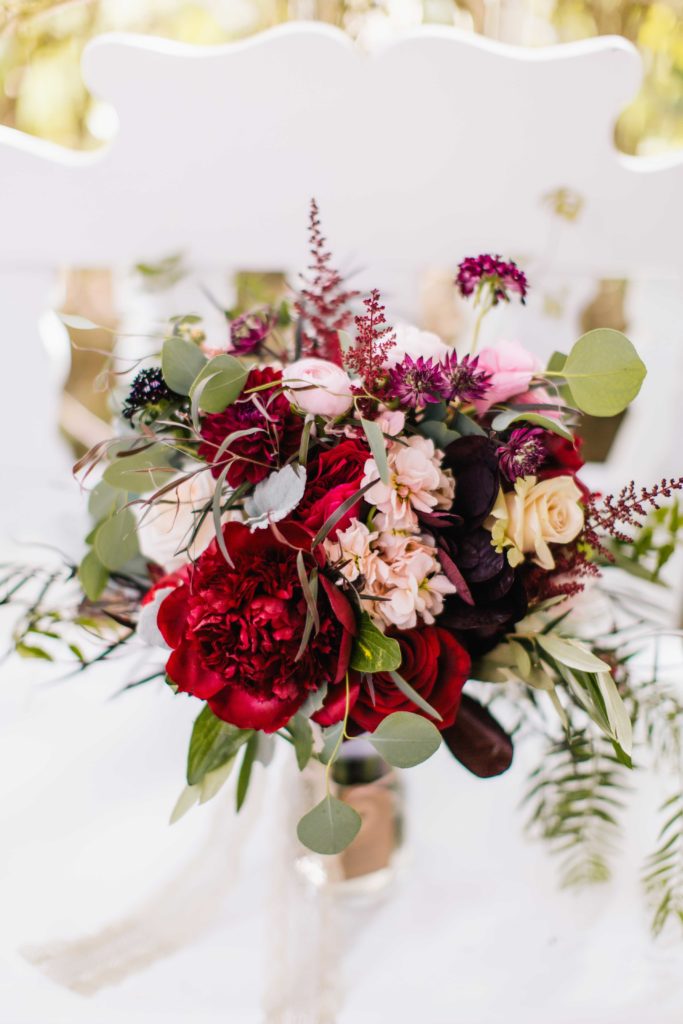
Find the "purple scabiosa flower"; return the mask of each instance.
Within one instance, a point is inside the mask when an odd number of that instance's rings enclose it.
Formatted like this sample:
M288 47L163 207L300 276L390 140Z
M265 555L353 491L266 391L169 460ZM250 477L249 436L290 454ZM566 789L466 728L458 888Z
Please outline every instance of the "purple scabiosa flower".
M466 355L459 360L456 352L452 351L441 364L444 377L448 383L450 390L448 397L450 401L458 400L470 402L483 398L490 385L489 380L490 375L487 371L478 369L478 356L473 357Z
M269 308L255 310L237 317L230 322L230 345L229 352L240 355L246 355L256 353L270 333L275 323L275 316Z
M401 405L413 408L421 408L428 404L437 403L448 398L451 391L451 384L444 378L443 368L440 363L433 363L431 358L425 359L421 355L415 362L409 355L405 355L401 363L393 367L390 372L386 390L387 397L398 401Z
M543 440L545 432L539 428L518 428L512 432L507 442L497 448L500 470L510 482L514 483L517 478L532 475L537 472L547 453L546 447Z
M528 287L527 277L514 261L504 261L498 256L483 254L476 257L467 257L460 263L455 283L464 297L468 297L481 287L488 285L491 290L491 305L496 305L500 301L510 301L510 293L517 293L524 305Z
M158 407L162 402L181 397L169 389L163 378L161 367L152 367L140 371L133 380L125 403L120 414L126 419L131 420L136 412L144 410L151 411L151 407Z

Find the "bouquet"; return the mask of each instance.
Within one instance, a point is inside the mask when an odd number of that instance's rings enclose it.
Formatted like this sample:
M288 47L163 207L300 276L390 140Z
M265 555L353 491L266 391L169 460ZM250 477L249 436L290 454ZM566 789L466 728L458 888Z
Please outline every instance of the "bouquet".
M461 261L454 284L476 311L472 343L456 351L435 335L405 324L390 325L377 290L361 300L333 267L314 203L310 218L311 266L294 295L279 305L227 312L225 337L208 338L195 315L173 318L158 354L127 386L117 435L80 458L75 471L88 493L93 525L77 575L80 591L75 621L90 630L106 620L110 632L101 659L136 639L158 650L160 665L145 680L162 677L173 692L196 701L199 710L188 749L187 784L175 814L215 793L237 765L237 809L245 799L254 761L267 763L276 740L289 744L301 770L313 757L326 765L327 795L298 822L300 842L320 854L336 854L352 842L362 825L358 812L333 794L328 781L343 742L363 733L388 764L405 769L428 759L442 743L469 770L484 778L506 771L513 757L512 739L490 708L505 687L520 723L542 720L561 768L566 816L550 806L546 758L536 781L537 817L560 846L573 836L572 800L586 799L581 772L599 756L602 782L632 765L633 724L642 705L630 684L620 633L587 637L573 633L569 623L611 562L654 580L674 548L678 532L677 507L660 508L683 484L675 478L641 491L630 483L617 497L592 494L581 480L580 415L615 416L637 396L646 371L632 344L616 330L590 330L566 354L555 353L546 368L516 341L477 350L478 330L487 311L502 303L525 302L528 280L516 263L486 254ZM598 807L606 825L613 814L598 794ZM30 651L30 624L17 641ZM667 543L654 539L667 528ZM72 644L83 665L90 661Z

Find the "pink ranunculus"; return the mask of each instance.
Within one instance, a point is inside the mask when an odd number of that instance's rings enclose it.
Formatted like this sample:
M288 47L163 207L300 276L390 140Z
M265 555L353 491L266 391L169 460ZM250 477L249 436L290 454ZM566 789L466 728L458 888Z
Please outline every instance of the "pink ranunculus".
M537 358L516 341L501 341L496 348L485 348L480 352L478 367L490 374L489 385L485 395L474 403L478 414L483 415L491 406L527 392L532 379L541 369L541 365Z
M336 417L342 415L350 409L353 401L352 383L346 372L339 366L329 361L315 357L307 357L294 362L284 369L283 374L284 394L291 403L309 414Z

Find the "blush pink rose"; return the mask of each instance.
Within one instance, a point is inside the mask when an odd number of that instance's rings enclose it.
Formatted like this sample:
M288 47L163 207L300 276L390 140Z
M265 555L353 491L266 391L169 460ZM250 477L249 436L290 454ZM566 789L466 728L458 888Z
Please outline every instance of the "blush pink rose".
M315 357L307 357L296 361L285 367L282 374L285 396L290 403L310 414L334 417L342 415L350 409L353 401L352 383L346 372L339 366L329 361Z
M501 341L496 348L484 348L479 355L478 368L490 374L489 386L484 397L474 402L478 414L482 415L493 405L528 392L532 377L541 370L541 363L517 341Z

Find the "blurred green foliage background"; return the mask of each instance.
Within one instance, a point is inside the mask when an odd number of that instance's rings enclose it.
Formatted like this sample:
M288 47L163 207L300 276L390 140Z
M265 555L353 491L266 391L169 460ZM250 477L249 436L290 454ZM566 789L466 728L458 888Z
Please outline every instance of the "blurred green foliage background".
M116 121L111 111L88 94L81 79L79 60L84 45L93 35L112 30L148 33L196 44L214 44L241 38L287 20L316 19L339 26L367 47L395 32L422 23L450 24L513 44L539 46L609 33L621 34L636 43L644 59L645 79L641 92L621 116L616 128L616 143L625 153L658 153L683 145L683 0L432 0L5 0L0 2L0 122L70 147L93 149L115 132Z

